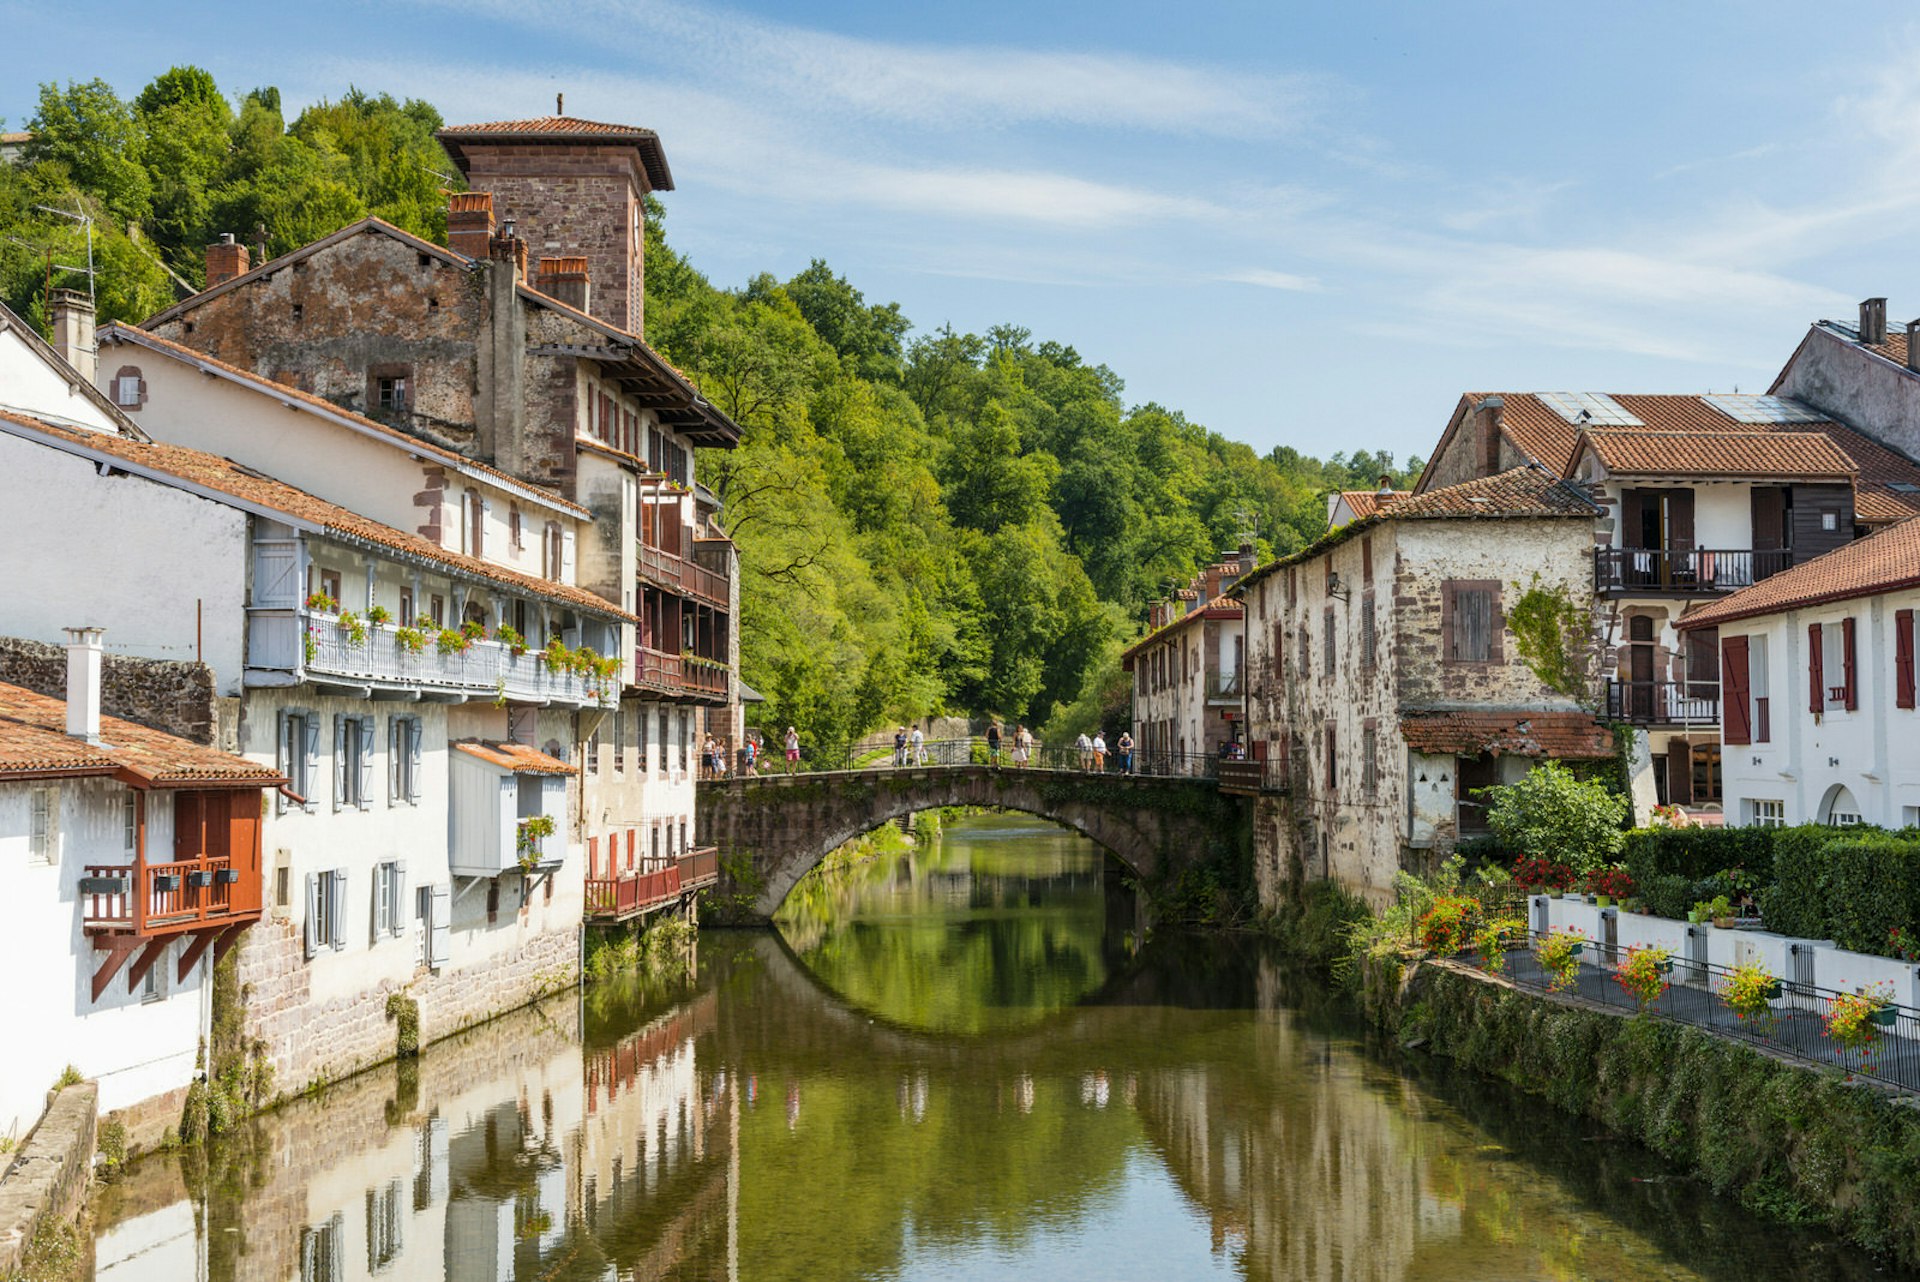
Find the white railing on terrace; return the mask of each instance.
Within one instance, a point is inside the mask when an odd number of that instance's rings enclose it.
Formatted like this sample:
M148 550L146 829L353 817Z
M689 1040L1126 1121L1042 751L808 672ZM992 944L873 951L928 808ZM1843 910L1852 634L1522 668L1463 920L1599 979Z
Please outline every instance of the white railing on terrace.
M399 645L396 628L367 624L364 639L356 644L349 632L329 618L306 618L305 634L313 643L305 651L303 668L309 675L388 685L418 685L505 698L512 701L613 705L619 690L619 678L603 679L550 667L542 651L530 649L516 656L505 644L489 640L472 640L466 650L443 653L436 646L436 631L426 630L426 643L416 654Z

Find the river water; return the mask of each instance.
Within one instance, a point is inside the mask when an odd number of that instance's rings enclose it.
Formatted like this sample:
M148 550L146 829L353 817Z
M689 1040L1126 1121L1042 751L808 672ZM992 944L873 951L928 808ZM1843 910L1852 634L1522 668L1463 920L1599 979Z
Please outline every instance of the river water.
M156 1279L456 1279L1347 1279L1849 1279L1891 1276L1833 1238L1758 1222L1638 1148L1485 1082L1373 1047L1324 983L1245 940L1145 939L1131 901L1084 838L1020 817L979 817L951 827L937 846L804 881L789 901L780 932L710 932L692 974L601 986L536 1006L282 1108L208 1147L143 1159L97 1201L94 1276L104 1282Z

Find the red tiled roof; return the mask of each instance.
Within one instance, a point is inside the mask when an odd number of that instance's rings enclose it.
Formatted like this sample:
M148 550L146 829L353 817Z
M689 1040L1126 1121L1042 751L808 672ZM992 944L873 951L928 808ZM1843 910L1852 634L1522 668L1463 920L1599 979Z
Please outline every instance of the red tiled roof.
M176 736L113 717L101 717L101 744L89 744L66 734L66 702L10 684L0 683L0 778L63 777L128 773L144 786L169 787L229 785L263 787L280 785L287 780L274 769Z
M1847 479L1858 470L1854 462L1827 433L1816 431L1739 431L1687 432L1608 427L1585 429L1585 443L1611 475L1638 475Z
M673 183L657 133L647 128L555 115L517 120L486 122L443 127L435 135L464 174L469 166L462 142L494 143L516 141L545 144L563 144L574 140L600 144L630 142L641 152L649 184L656 190L672 190Z
M1684 629L1720 625L1737 620L1887 592L1920 585L1920 519L1907 519L1685 614L1677 625Z
M1198 606L1150 633L1123 652L1123 664L1130 661L1135 654L1147 646L1168 636L1201 619L1241 619L1245 613L1240 601L1219 595L1203 606ZM1182 595L1197 595L1188 592Z
M518 120L484 122L443 127L438 133L457 137L468 135L539 135L626 136L656 137L655 131L641 127L562 116L545 116Z
M1505 754L1571 759L1593 759L1609 756L1613 750L1613 734L1589 713L1569 711L1455 711L1410 712L1402 717L1401 732L1410 748L1418 752L1447 755Z
M577 768L526 745L508 741L467 741L453 744L454 748L504 770L515 773L570 775L577 773Z
M1392 490L1383 494L1376 490L1340 491L1338 497L1348 508L1356 519L1372 515L1382 507L1409 496L1411 491Z
M214 454L162 442L138 442L108 434L66 428L0 409L0 421L11 422L58 440L121 459L129 464L184 481L293 517L343 537L361 540L443 565L452 571L555 600L600 615L635 621L634 617L606 599L578 588L533 576L477 558L447 550L417 534L400 531Z
M1526 466L1410 496L1378 510L1373 520L1444 519L1460 518L1595 517L1597 509L1579 487L1539 467Z

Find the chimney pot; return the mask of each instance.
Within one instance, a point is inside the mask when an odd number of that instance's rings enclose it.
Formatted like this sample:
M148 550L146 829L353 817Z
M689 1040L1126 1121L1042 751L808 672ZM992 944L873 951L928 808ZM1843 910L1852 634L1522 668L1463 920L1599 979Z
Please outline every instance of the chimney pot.
M1383 494L1391 493L1393 490L1392 480L1390 474L1382 473L1379 478L1378 487L1376 493Z
M584 256L540 257L535 280L535 289L583 313L589 312L590 286L588 259Z
M1907 345L1906 362L1908 368L1920 372L1920 318L1908 322L1906 326Z
M229 233L220 235L216 242L207 246L205 252L206 288L210 289L246 273L250 268L250 253L246 246L238 243L233 235Z
M66 727L69 735L94 745L101 741L101 677L103 657L102 643L103 629L92 627L72 627L64 629L68 638L67 649Z
M494 228L493 197L491 192L458 192L450 195L448 218L448 248L469 259L480 260L488 258Z
M1885 343L1887 335L1886 320L1886 299L1881 297L1862 300L1859 311L1859 337L1863 344L1881 345Z
M95 304L86 292L63 288L54 290L48 300L53 332L53 345L65 361L90 384L94 381L97 364L97 345L95 335Z

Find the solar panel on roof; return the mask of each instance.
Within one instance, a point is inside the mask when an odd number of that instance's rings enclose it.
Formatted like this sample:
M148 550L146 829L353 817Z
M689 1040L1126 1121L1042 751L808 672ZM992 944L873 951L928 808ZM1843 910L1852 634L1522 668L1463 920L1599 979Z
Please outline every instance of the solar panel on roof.
M1920 485L1906 482L1890 482L1886 488L1890 491L1907 494L1920 494Z
M1787 398L1757 394L1710 394L1702 397L1703 401L1735 421L1744 424L1774 424L1819 423L1829 421L1827 416L1809 406Z
M1536 394L1537 398L1571 424L1578 426L1640 427L1645 425L1642 420L1628 411L1608 395L1596 393L1555 392Z

